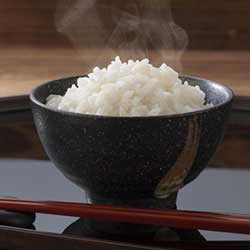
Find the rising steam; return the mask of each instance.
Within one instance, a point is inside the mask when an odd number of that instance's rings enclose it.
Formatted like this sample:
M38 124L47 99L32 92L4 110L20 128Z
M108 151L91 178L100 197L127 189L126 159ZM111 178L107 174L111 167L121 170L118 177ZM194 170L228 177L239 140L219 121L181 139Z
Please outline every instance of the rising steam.
M96 65L107 65L115 56L119 55L123 60L134 59L149 58L154 64L158 65L164 62L180 70L180 58L188 43L188 38L186 32L174 22L171 12L170 2L165 0L130 0L124 1L118 0L114 1L102 0L59 0L56 13L56 27L59 32L67 36L77 49L85 56L83 53L84 48L93 51L95 58L89 66L91 68Z

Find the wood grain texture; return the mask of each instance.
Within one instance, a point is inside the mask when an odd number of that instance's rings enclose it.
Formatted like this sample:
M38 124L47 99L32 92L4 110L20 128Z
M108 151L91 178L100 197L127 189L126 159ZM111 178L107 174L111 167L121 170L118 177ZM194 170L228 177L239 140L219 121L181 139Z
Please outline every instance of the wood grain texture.
M210 162L210 165L217 167L230 167L249 168L250 166L250 158L249 154L250 144L250 126L245 126L229 125L226 130L226 132L223 143L222 144Z
M24 158L29 159L48 159L39 139L33 122L33 118L31 112L27 111L19 112L13 112L6 114L0 114L0 136L1 140L0 147L0 158L11 158L20 159Z
M187 32L190 39L189 48L192 49L250 49L250 44L249 42L250 38L249 26L250 22L250 2L247 0L212 0L208 1L192 0L171 0L172 13L175 22L184 28ZM33 0L0 0L0 9L1 13L0 18L0 45L11 47L16 46L31 46L35 47L52 46L56 47L65 46L71 46L67 38L63 35L57 32L55 25L55 15L56 7L61 0L45 0L41 1ZM107 10L103 10L98 13L101 22L105 24L105 31L102 35L102 39L100 40L93 25L84 26L81 30L80 38L82 47L90 46L94 47L104 47L104 42L112 32L116 23L113 18L112 12L114 8L134 14L135 10L138 12L145 9L153 15L157 16L164 15L169 12L169 0L129 0L125 1L119 0L99 0L98 5L105 6ZM83 15L86 21L86 13ZM90 15L93 20L96 17Z
M125 57L135 56L135 51L118 51L107 49L82 49L77 51L72 49L38 48L14 48L10 49L0 49L1 58L0 63L0 97L28 94L32 88L48 80L74 75L81 75L86 73L96 65L106 65L117 53L121 54ZM147 55L153 63L158 64L165 61L181 72L187 75L191 75L205 78L225 84L233 89L236 95L250 96L250 85L249 81L250 77L250 51L187 51L182 58L182 70L179 63L175 59L175 54L165 50L159 50L155 51L148 51Z

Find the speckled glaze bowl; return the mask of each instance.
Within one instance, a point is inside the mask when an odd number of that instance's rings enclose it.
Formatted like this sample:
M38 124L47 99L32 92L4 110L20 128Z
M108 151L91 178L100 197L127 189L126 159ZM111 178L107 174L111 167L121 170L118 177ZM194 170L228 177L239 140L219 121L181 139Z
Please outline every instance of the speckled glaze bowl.
M67 88L76 82L78 77L60 79L48 82L34 89L30 95L34 120L43 145L49 157L67 178L85 190L89 195L92 202L97 203L149 207L174 207L178 190L198 176L215 152L222 139L225 124L230 112L233 95L232 91L224 86L207 80L183 76L182 80L187 80L192 85L198 85L206 94L207 101L213 103L214 107L199 111L181 114L166 116L140 117L115 117L87 115L54 110L45 105L46 97L51 94L64 94Z

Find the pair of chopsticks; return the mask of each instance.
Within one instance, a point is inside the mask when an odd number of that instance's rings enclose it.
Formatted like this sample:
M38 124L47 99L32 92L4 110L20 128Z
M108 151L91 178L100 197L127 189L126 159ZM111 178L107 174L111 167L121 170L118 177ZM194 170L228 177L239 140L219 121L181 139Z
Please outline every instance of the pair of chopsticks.
M23 212L31 212L79 217L85 218L83 217L129 223L148 224L152 224L169 227L193 229L199 229L213 231L230 232L235 233L250 234L250 215L227 214L195 211L184 211L168 209L164 210L156 209L132 208L119 207L103 205L89 204L84 204L72 202L46 201L19 200L15 199L0 199L0 209Z

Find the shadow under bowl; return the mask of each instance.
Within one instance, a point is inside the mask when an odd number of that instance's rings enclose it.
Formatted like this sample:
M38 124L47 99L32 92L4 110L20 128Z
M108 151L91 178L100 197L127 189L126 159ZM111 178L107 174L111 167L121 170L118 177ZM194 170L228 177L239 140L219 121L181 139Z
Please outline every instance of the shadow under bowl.
M225 123L230 113L233 94L231 90L220 84L207 80L191 77L181 76L182 81L186 80L192 85L198 85L206 94L206 101L214 104L214 107L188 113L162 116L142 117L119 117L88 115L67 112L51 109L45 105L46 99L50 94L56 94L63 95L70 86L76 83L78 77L72 77L55 80L46 83L33 89L30 96L35 124L43 145L49 157L67 178L85 190L90 196L91 200L95 203L149 207L171 207L175 206L177 191L198 176L206 166L222 140Z

